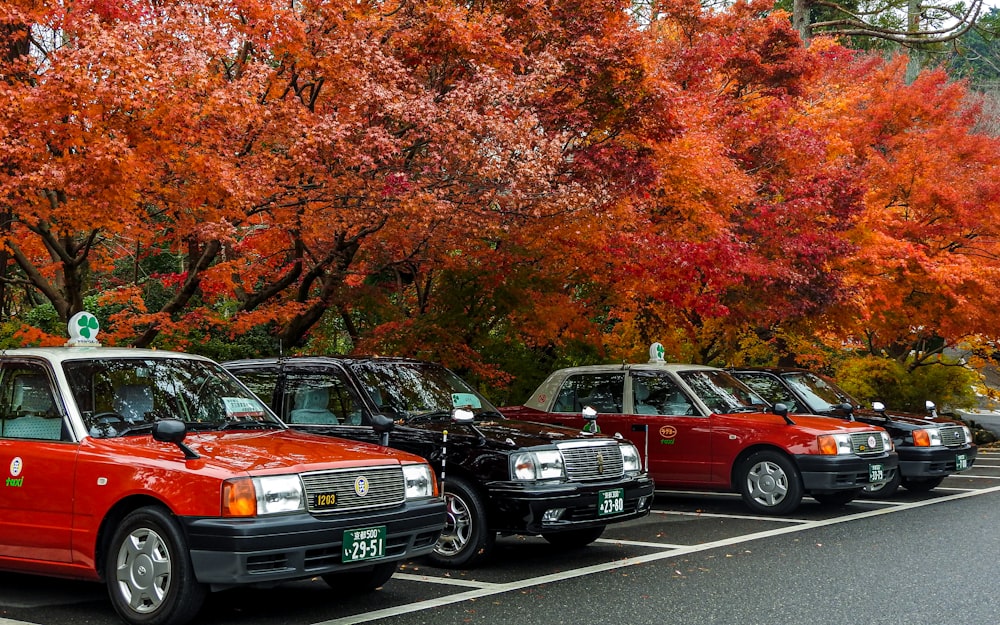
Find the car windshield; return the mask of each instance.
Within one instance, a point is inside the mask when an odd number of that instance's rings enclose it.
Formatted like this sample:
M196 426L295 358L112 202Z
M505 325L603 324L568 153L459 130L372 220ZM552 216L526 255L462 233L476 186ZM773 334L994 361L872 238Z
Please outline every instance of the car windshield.
M853 407L859 404L845 392L831 383L816 375L808 372L789 372L781 376L791 388L804 399L812 412L828 412L834 410L839 404L850 403Z
M355 362L350 367L379 410L396 418L410 419L423 417L450 419L455 408L471 411L477 419L496 419L502 417L495 407L459 377L445 367L431 363L387 362Z
M77 405L91 436L102 438L150 432L155 421L166 419L182 419L193 429L215 429L283 426L258 399L217 364L200 360L172 358L95 358L65 361L63 367Z
M739 412L757 411L768 405L763 399L728 373L720 370L696 370L679 372L681 378L713 413L720 414L727 414Z

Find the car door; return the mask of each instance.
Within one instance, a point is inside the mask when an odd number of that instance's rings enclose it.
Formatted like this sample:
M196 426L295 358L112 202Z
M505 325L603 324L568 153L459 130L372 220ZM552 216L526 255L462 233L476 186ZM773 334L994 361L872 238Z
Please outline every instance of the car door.
M74 503L73 480L78 452L78 443L69 439L69 429L64 425L65 411L55 391L50 372L40 363L9 361L0 366L0 469L3 473L0 490L0 557L7 558L67 562L71 560L71 534Z
M712 480L712 463L711 420L700 412L695 403L667 371L633 371L629 375L628 393L631 397L631 414L627 416L628 425L621 433L635 443L644 457L648 457L648 470L658 485L689 487L709 484Z

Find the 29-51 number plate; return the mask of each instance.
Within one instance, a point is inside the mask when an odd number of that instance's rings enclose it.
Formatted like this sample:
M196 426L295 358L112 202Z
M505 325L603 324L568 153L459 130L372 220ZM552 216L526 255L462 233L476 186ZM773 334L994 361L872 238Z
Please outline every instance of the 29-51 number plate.
M342 559L343 563L355 562L378 558L386 555L385 545L386 541L386 526L348 530L344 531Z
M624 489L611 489L599 491L598 496L598 516L605 516L623 513L625 504Z

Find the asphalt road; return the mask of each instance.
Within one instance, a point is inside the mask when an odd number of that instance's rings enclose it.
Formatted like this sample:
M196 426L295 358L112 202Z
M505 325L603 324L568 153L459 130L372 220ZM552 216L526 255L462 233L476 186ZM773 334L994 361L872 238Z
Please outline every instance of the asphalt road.
M860 501L833 510L808 500L789 518L753 516L736 496L659 492L653 514L646 518L611 526L600 541L579 551L564 553L535 538L501 537L496 558L474 571L449 571L410 561L382 590L361 597L339 596L319 581L300 582L266 590L238 589L211 595L196 625L343 625L361 623L392 625L491 623L542 625L601 623L712 625L853 625L858 623L896 625L1000 625L1000 604L995 600L1000 542L1000 453L983 452L971 471L949 478L932 493L916 494L903 490L889 501ZM119 623L100 585L0 573L0 625L110 625Z

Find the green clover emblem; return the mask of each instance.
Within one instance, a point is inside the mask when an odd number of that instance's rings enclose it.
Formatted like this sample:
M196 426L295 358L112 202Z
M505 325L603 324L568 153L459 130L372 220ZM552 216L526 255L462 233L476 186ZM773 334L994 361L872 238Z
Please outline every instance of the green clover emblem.
M92 315L84 313L80 315L77 321L78 329L80 336L90 339L95 337L99 329L99 321Z

